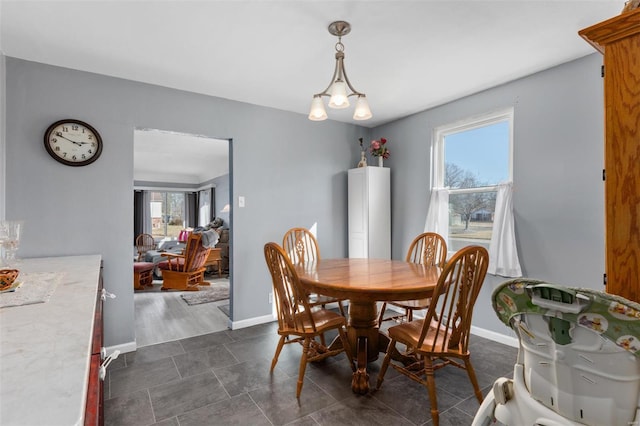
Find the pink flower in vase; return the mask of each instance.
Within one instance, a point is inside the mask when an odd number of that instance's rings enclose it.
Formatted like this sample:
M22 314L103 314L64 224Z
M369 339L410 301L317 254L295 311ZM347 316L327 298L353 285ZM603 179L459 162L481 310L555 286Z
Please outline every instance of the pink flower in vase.
M386 146L387 140L386 138L381 138L378 140L372 140L370 144L370 150L371 154L375 157L381 157L385 159L389 158L390 152Z

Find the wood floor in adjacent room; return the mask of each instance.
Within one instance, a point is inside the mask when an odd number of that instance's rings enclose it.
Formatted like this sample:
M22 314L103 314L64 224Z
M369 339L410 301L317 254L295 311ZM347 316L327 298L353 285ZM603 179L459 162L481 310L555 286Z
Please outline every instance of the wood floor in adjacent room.
M185 292L177 291L159 291L163 281L155 280L153 288L134 292L136 344L138 348L155 344L173 341L220 331L227 330L229 325L229 318L217 307L229 304L229 299L195 305L189 305L179 296ZM207 275L206 280L212 283L219 282L229 282L228 278L218 278Z

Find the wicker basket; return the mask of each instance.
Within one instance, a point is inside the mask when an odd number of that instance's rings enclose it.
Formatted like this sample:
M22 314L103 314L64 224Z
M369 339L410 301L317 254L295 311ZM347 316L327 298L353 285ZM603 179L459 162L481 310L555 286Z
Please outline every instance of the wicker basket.
M19 274L19 270L15 269L0 269L0 290L8 289L15 281Z

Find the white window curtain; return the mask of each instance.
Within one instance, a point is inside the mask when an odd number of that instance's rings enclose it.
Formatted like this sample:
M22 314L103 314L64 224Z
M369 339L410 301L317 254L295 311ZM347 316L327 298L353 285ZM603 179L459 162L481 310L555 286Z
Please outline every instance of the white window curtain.
M143 201L142 199L142 209L143 207L142 215L142 219L143 233L152 234L152 229L151 206L151 192L146 190L142 192Z
M492 235L489 250L489 260L488 273L508 277L521 277L522 273L517 251L515 235L512 194L513 190L512 182L499 184L497 193Z
M448 242L449 216L449 192L447 188L432 188L425 226L425 232L434 232L440 235Z
M210 190L203 190L199 192L199 198L198 225L203 227L207 225L210 221L209 219L211 214L210 210L211 208L211 202L210 198L211 192Z

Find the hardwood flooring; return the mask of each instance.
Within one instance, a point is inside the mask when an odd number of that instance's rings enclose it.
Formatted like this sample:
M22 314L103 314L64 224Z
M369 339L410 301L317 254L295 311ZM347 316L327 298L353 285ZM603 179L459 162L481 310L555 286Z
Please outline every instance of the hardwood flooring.
M154 287L134 292L136 342L138 348L155 344L173 341L229 329L229 319L217 306L230 303L228 299L219 301L189 306L180 296L184 292L176 291L160 291L162 281L154 281ZM220 279L215 276L206 276L207 282L228 282L227 278Z

